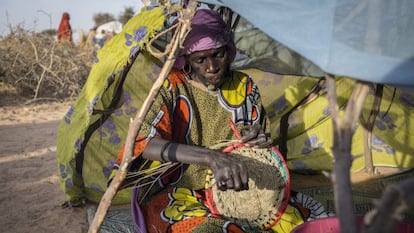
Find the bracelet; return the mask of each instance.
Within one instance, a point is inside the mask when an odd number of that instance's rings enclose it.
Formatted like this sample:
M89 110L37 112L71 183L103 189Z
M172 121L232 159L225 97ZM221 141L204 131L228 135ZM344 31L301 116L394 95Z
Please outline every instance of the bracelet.
M172 143L174 142L171 141L169 141L163 145L161 149L160 155L160 159L161 158L163 162L168 161L170 160L165 160L164 157L164 153L168 146Z

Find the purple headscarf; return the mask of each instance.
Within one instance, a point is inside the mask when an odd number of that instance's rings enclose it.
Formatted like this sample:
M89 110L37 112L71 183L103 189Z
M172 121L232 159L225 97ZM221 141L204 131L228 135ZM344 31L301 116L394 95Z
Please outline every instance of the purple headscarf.
M184 56L190 54L194 52L218 48L227 45L228 49L228 54L230 61L234 60L236 53L236 48L231 33L226 24L223 20L219 13L209 9L199 9L195 14L192 20L191 30L187 36L183 44L184 48L180 52L179 56L174 64L174 68L181 69L185 66L185 61Z

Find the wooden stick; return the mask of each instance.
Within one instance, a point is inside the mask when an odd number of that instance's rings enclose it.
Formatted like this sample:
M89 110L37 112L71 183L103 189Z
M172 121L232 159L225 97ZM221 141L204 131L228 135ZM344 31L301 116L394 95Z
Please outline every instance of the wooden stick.
M51 69L54 62L53 55L54 57L54 53L55 43L52 47L51 51L50 58L49 66L47 67L44 66L39 63L38 65L42 67L43 69L42 73L38 82L35 89L35 93L33 99L34 100L36 100L38 96L40 87L43 80L47 71Z
M177 37L170 42L171 46L171 51L156 81L153 85L149 93L134 120L130 123L125 145L125 148L122 161L118 171L102 198L99 205L93 220L89 228L88 233L97 233L104 219L108 209L120 185L126 176L128 167L133 158L133 150L136 136L139 131L143 121L154 101L157 95L173 65L178 52L179 42L184 40L189 30L191 30L191 20L194 15L197 5L196 1L190 1L188 8L184 9L176 33L179 33Z
M414 178L412 177L399 183L388 186L382 195L381 199L375 203L376 207L364 216L364 233L382 233L395 232L395 226L404 218L404 214L409 208L414 206Z
M333 187L334 185L335 210L340 222L341 232L354 233L358 232L356 221L356 217L353 208L353 203L352 188L350 178L350 171L352 164L352 157L351 153L352 141L352 137L354 133L354 127L361 112L363 103L369 91L369 86L367 83L359 82L355 86L347 105L344 116L340 117L337 105L336 86L335 80L333 76L326 74L328 94L329 108L331 113L333 125L333 145L332 150L335 158L334 167L334 173L332 177Z

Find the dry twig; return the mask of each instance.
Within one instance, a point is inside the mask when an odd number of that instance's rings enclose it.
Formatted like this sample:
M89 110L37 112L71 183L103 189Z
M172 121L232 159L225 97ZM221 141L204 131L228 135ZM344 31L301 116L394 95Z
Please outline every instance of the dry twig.
M195 12L197 4L195 1L191 1L186 9L183 10L175 35L171 41L171 50L167 59L156 81L153 85L149 93L134 120L130 124L126 140L123 158L118 171L102 198L88 231L90 233L94 233L98 231L103 221L107 211L121 183L125 179L128 167L133 158L133 149L136 136L139 131L143 121L158 93L166 77L174 64L180 42L184 40L191 26L191 20Z

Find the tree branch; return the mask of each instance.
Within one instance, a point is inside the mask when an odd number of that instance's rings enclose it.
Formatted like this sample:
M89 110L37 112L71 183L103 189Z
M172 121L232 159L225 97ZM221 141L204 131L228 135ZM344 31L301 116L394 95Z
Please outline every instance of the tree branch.
M332 118L333 126L333 144L332 151L335 159L332 180L334 188L335 205L336 213L339 219L341 230L341 232L354 233L358 232L356 221L356 217L353 208L353 202L352 189L350 177L350 169L352 165L352 157L351 153L352 143L352 139L354 132L354 126L361 112L363 103L369 91L369 87L367 83L359 82L356 84L346 107L344 116L340 117L337 105L336 86L335 80L332 75L326 74L329 106Z
M98 232L113 198L123 180L125 179L128 167L133 158L133 149L136 136L148 111L152 105L164 81L172 67L175 61L175 58L178 52L178 47L181 40L184 40L191 26L191 20L195 12L197 4L195 1L190 1L189 5L183 12L181 16L183 20L181 20L176 32L180 34L169 43L172 44L171 51L157 79L136 116L134 120L130 123L125 145L125 149L122 162L116 175L100 201L97 211L89 228L89 233L94 233Z
M393 231L398 222L403 221L404 214L408 208L414 206L414 195L412 195L414 192L414 178L412 177L403 181L398 184L394 184L387 187L382 196L382 198L375 203L376 207L365 215L364 220L364 233L389 233Z

